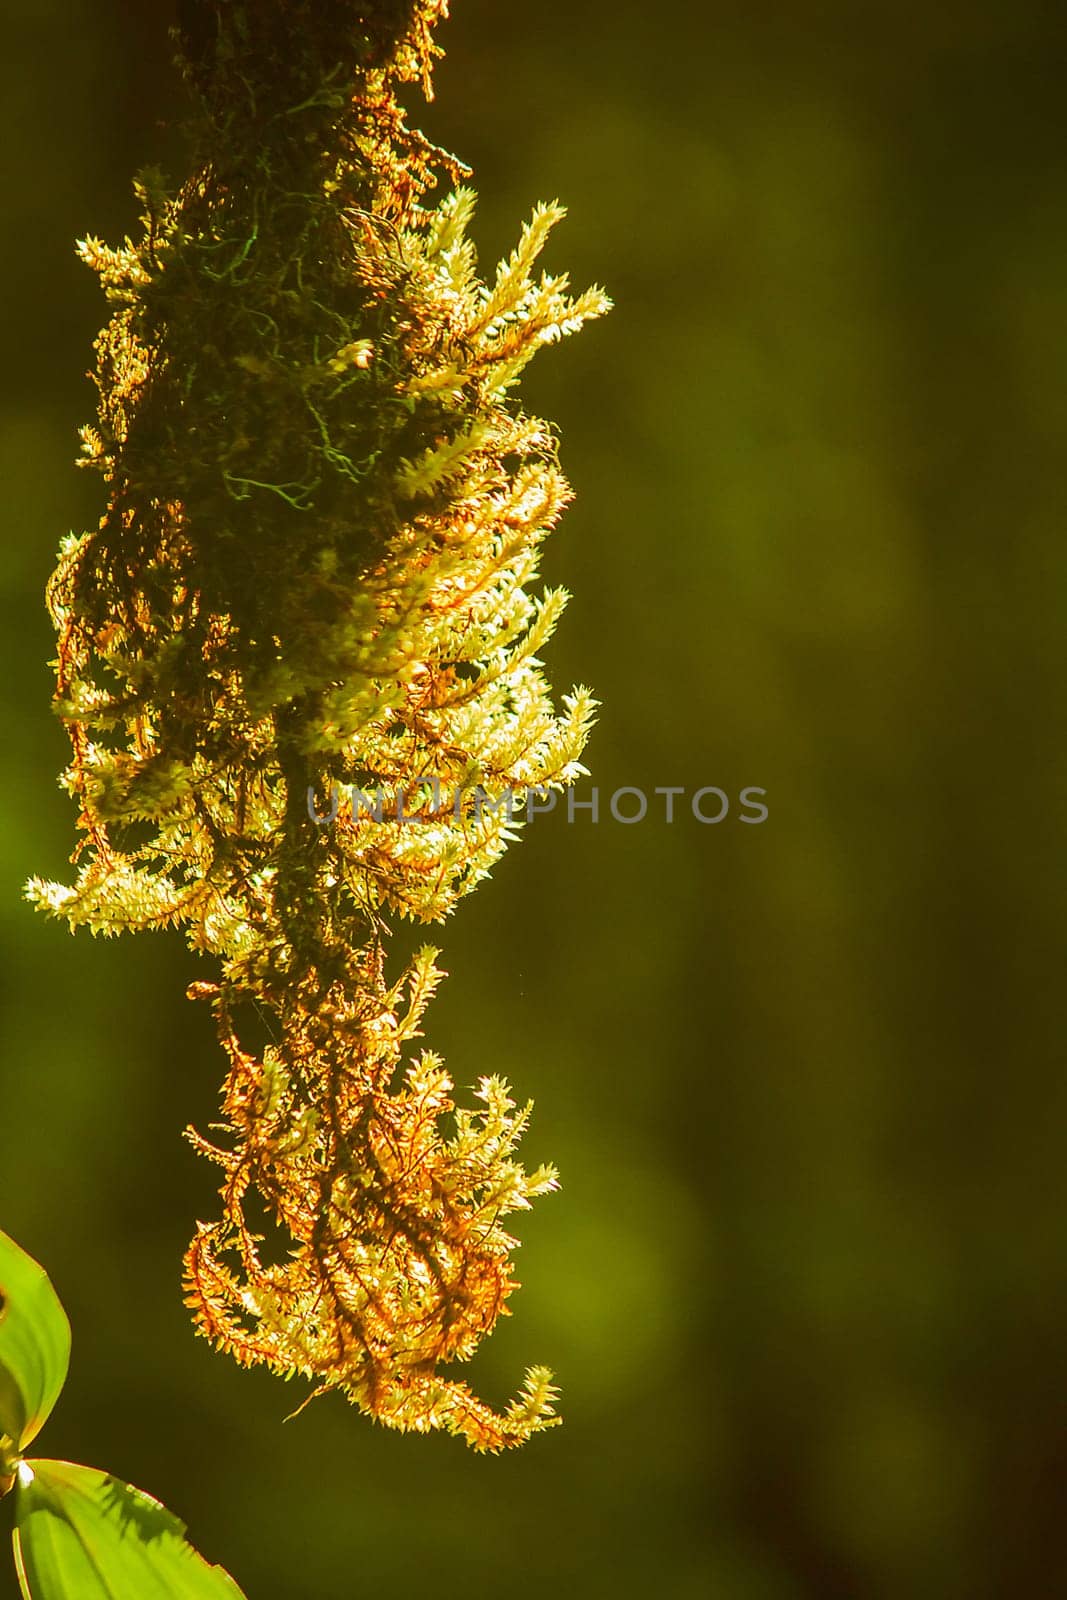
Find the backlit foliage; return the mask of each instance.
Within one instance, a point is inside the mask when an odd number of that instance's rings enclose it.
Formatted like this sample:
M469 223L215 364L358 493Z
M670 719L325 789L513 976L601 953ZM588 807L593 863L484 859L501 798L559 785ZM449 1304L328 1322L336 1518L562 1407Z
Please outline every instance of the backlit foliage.
M567 597L530 594L541 544L569 498L549 426L521 412L512 387L534 352L607 308L596 288L571 298L565 276L535 274L536 259L561 208L541 205L490 283L480 281L467 228L475 200L459 164L406 126L397 88L428 81L445 0L203 0L186 11L177 44L196 103L193 176L174 194L154 170L139 177L144 234L114 250L90 238L79 249L100 277L113 311L98 341L99 420L83 432L85 460L105 475L110 499L98 529L66 542L47 597L59 634L57 704L74 746L65 782L80 807L75 885L31 883L36 903L99 934L183 924L192 947L217 959L217 976L193 987L213 1008L228 1063L220 1140L191 1137L223 1171L221 1219L199 1226L186 1260L188 1298L201 1331L236 1357L341 1390L379 1421L401 1428L446 1428L483 1450L517 1443L552 1419L550 1375L533 1368L518 1399L499 1415L439 1367L470 1356L515 1287L503 1218L556 1185L551 1168L526 1173L513 1154L526 1120L497 1076L482 1077L473 1109L454 1109L450 1079L437 1055L410 1050L439 973L427 948L396 978L386 972L387 916L436 921L487 874L508 840L508 817L476 796L567 785L577 773L593 702L579 689L555 709L537 657ZM342 803L332 826L308 814L352 786L404 793L410 824ZM462 804L431 817L433 783ZM443 174L450 192L434 205L427 195Z

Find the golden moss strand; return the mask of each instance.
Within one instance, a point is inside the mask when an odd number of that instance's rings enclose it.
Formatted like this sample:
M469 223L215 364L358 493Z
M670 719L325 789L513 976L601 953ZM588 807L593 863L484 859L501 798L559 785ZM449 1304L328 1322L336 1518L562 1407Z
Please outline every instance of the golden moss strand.
M223 1171L221 1219L199 1227L186 1259L187 1293L199 1329L237 1358L337 1389L388 1426L454 1431L480 1450L516 1444L553 1420L550 1375L535 1367L514 1404L497 1414L439 1367L470 1356L516 1288L503 1218L557 1184L551 1168L527 1174L513 1154L526 1122L497 1075L482 1078L475 1109L456 1109L441 1060L409 1049L440 974L427 948L395 982L386 975L387 915L438 921L487 874L507 843L508 817L476 802L474 784L516 796L573 781L594 708L581 688L555 708L537 656L566 602L561 590L533 596L540 546L570 497L548 425L521 412L512 388L534 351L608 308L597 288L571 298L566 277L533 273L560 206L540 206L490 285L480 281L467 229L475 201L459 163L406 127L397 88L428 79L444 0L372 5L203 2L186 10L177 44L196 101L194 173L175 195L154 170L139 176L143 235L115 250L86 239L80 253L99 274L113 311L97 343L98 422L83 431L84 459L104 474L109 502L98 529L64 544L47 596L59 635L57 706L69 729L74 756L63 780L80 805L76 884L30 883L37 904L98 934L179 924L219 971L193 990L212 1004L227 1062L224 1141L193 1140ZM435 782L461 805L412 829L342 803L331 827L314 825L305 797L358 787L412 792ZM282 1260L269 1259L245 1212L253 1194L288 1244ZM241 1032L252 1001L275 1041L260 1051ZM453 186L436 206L424 202L441 175Z

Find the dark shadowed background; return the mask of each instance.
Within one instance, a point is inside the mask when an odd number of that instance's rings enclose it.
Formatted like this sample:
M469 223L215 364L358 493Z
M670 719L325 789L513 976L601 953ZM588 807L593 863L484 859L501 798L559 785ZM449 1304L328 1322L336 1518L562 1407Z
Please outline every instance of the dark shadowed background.
M546 260L613 293L613 316L539 357L524 387L528 407L557 421L577 500L548 549L546 576L576 596L547 658L559 689L588 680L604 703L587 759L604 800L617 786L766 787L767 823L663 821L662 799L642 824L541 819L440 935L449 978L426 1029L462 1086L497 1070L538 1104L526 1154L561 1164L565 1188L521 1221L523 1292L476 1364L476 1384L502 1401L531 1360L553 1365L564 1388L565 1426L506 1459L476 1458L454 1440L386 1434L333 1398L281 1425L305 1391L238 1368L193 1337L178 1291L180 1258L196 1217L212 1214L214 1177L179 1134L214 1117L221 1066L207 1013L182 997L196 967L177 935L95 942L35 916L19 899L27 875L65 876L74 810L55 782L67 745L49 710L53 641L41 594L60 537L99 516L102 484L70 466L94 400L84 373L105 306L72 241L90 231L115 242L136 223L131 172L151 160L181 174L180 89L169 65L168 6L117 0L3 0L0 127L3 344L0 422L0 691L2 698L0 1224L49 1267L75 1327L72 1376L41 1451L106 1467L161 1496L256 1600L595 1595L693 1600L1010 1600L1067 1593L1067 1089L1061 967L1067 919L1063 635L1067 601L1067 190L1063 12L1038 0L798 0L674 8L622 0L456 1L426 131L472 163L481 197L476 237L489 272L535 201L559 197L571 208Z

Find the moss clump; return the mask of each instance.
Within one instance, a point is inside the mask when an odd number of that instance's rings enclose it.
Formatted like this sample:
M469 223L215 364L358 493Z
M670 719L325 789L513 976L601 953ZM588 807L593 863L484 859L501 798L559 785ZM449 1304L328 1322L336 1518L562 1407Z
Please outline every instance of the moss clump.
M101 276L113 313L98 342L99 422L82 432L86 460L104 473L110 498L99 529L66 543L48 595L59 633L57 701L74 745L66 782L81 806L77 884L31 884L37 903L99 933L183 923L193 947L218 958L218 978L193 987L213 1005L227 1059L225 1146L195 1142L224 1168L222 1220L200 1227L187 1258L188 1295L201 1330L238 1357L340 1389L385 1424L456 1431L479 1449L517 1443L552 1417L547 1373L534 1368L518 1401L498 1416L437 1368L471 1354L515 1287L502 1217L556 1183L550 1169L527 1175L512 1154L524 1123L495 1074L482 1079L478 1109L453 1113L450 1080L435 1055L405 1056L439 974L427 949L393 982L385 971L386 913L438 920L485 875L508 841L508 817L471 797L435 816L426 786L466 795L476 783L516 796L575 777L593 703L580 689L556 713L537 656L567 597L529 594L541 544L569 497L548 425L521 412L512 387L533 352L607 308L599 289L570 298L566 277L534 276L535 260L561 208L540 206L490 284L480 281L467 228L475 200L459 164L406 126L397 89L428 78L443 0L371 4L212 0L189 9L179 31L180 59L196 98L193 176L173 195L155 171L140 175L144 235L116 250L86 239L80 251ZM313 822L308 802L338 784L403 792L418 826L343 805L329 829ZM269 1262L244 1209L252 1193L285 1243L283 1259ZM265 1020L272 1043L259 1050L242 1019ZM426 197L442 175L452 187L435 206Z

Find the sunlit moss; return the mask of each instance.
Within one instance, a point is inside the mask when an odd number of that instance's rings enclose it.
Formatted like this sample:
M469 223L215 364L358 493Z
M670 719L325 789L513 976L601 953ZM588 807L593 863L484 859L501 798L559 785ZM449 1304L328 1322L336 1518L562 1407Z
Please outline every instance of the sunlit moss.
M594 703L579 689L556 711L537 656L567 596L529 594L541 545L569 498L550 427L520 411L512 386L535 351L608 307L597 288L571 298L565 276L533 275L537 257L562 208L541 205L491 284L480 281L467 228L475 201L459 163L406 127L397 87L428 80L443 0L371 4L205 0L179 30L180 59L196 98L194 173L174 195L158 172L142 173L143 236L114 250L91 238L80 245L114 306L98 344L99 419L82 433L86 461L104 473L110 499L99 529L66 543L48 595L59 636L57 703L74 745L66 782L81 807L76 885L30 884L35 902L96 933L184 924L193 948L219 958L218 979L193 986L213 1006L227 1062L224 1145L194 1142L224 1169L222 1220L199 1227L187 1258L188 1297L201 1330L237 1357L340 1388L381 1422L404 1428L448 1428L484 1450L518 1442L552 1419L549 1374L533 1368L521 1396L500 1416L437 1367L471 1354L515 1287L502 1217L556 1184L550 1168L527 1174L512 1156L525 1122L496 1077L482 1079L478 1109L453 1111L450 1080L434 1054L406 1055L439 974L428 949L394 982L385 973L386 913L436 921L485 876L507 843L508 816L472 800L414 828L342 807L329 828L311 820L307 798L343 786L512 792L568 784L576 775ZM270 1262L244 1207L253 1192L286 1243ZM259 1051L241 1021L253 1007L274 1041ZM435 206L426 197L442 174L453 187Z

